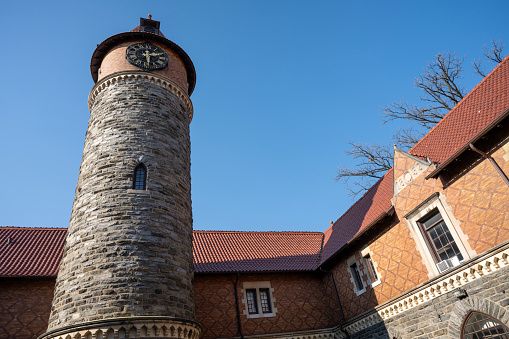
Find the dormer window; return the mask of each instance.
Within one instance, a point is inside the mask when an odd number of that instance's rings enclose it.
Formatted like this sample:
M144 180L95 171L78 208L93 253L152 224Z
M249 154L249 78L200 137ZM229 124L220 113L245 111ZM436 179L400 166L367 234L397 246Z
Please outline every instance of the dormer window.
M141 164L137 165L134 171L133 189L138 190L145 190L146 188L147 170L144 164L140 163Z

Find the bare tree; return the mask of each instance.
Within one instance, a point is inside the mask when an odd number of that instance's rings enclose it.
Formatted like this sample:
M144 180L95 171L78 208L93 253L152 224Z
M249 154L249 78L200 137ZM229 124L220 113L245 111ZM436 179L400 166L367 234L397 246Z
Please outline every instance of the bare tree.
M498 64L504 59L502 55L504 44L500 41L496 41L492 39L491 41L491 45L489 48L486 44L483 49L483 55L485 60L489 62L494 62ZM483 77L487 75L482 66L482 61L480 57L479 60L474 60L472 63L475 73Z
M349 144L352 148L346 152L346 154L360 161L359 162L354 169L343 167L338 168L336 174L336 181L343 180L345 181L347 189L350 191L350 195L354 196L368 189L372 186L374 181L382 177L392 166L392 151L390 147L376 144L371 145L355 143L350 142ZM353 178L355 178L352 182L348 181Z
M393 103L381 108L382 113L381 118L384 123L398 119L408 120L426 129L430 129L438 122L466 95L466 91L458 83L461 78L463 58L457 57L455 53L446 53L437 54L436 59L427 65L424 73L419 75L415 81L415 86L422 91L420 100L425 106L420 106L402 101Z
M422 74L415 79L415 86L421 90L420 105L403 101L395 102L381 108L381 120L385 123L395 120L408 120L414 125L400 130L392 136L392 140L400 149L408 150L423 137L425 133L437 123L458 103L463 99L468 91L460 85L461 75L463 70L462 66L464 58L457 57L456 53L447 52L438 54L433 62L429 63ZM359 162L354 168L339 167L336 172L336 181L343 181L350 192L350 195L354 197L368 189L392 167L393 155L393 148L384 145L355 143L350 143L351 149L345 153ZM502 54L503 44L492 40L491 48L485 46L483 50L484 58L489 61L499 63L503 60ZM481 76L485 77L480 60L473 63L474 70Z

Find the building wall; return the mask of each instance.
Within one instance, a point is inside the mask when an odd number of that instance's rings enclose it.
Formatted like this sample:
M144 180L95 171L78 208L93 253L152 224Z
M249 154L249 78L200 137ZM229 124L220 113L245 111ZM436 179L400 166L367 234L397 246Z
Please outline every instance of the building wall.
M464 320L471 311L475 311L487 314L509 327L509 266L487 276L481 278L463 286L467 294L465 298L459 299L450 292L442 295L417 307L404 312L391 318L351 334L351 339L366 339L385 338L408 339L412 338L427 339L454 339L459 338Z
M328 287L322 280L321 275L316 273L275 273L271 274L241 274L237 286L242 331L244 336L328 328L337 325L337 314L329 306L329 300L333 296L327 293ZM197 321L203 326L202 338L239 337L235 305L234 283L237 278L236 274L228 275L196 274L195 279L196 311ZM242 301L243 297L242 287L245 282L256 282L258 281L269 281L273 290L274 306L277 310L275 317L248 319L244 313L245 305Z
M366 239L353 250L343 254L332 269L338 285L346 288L340 289L340 295L346 318L349 319L369 310L378 305L398 296L416 286L425 282L439 274L433 262L427 261L422 254L426 250L425 245L417 241L405 216L436 192L440 192L440 200L448 217L457 229L459 237L465 248L462 252L467 252L466 260L474 257L509 239L509 188L502 179L488 160L483 159L476 162L445 185L438 179L424 179L434 169L432 165L408 180L400 190L395 189L396 194L392 200L395 209L397 221L378 234ZM394 165L394 180L396 181L414 168L417 159L396 151ZM357 296L347 261L355 255L366 289L364 293ZM368 273L361 256L360 251L368 248L381 282L372 288L368 282ZM509 174L509 157L505 141L492 155L505 172Z
M0 338L7 339L35 339L46 331L48 324L55 282L55 278L0 278Z

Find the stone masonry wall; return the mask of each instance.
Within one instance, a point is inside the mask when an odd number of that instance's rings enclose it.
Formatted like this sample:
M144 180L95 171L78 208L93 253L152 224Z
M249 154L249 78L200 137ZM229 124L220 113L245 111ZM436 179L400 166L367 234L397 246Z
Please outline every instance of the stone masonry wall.
M139 79L125 78L113 83L99 93L92 108L84 148L83 156L65 249L56 285L52 310L48 330L89 321L117 317L144 316L170 316L194 320L193 268L192 259L192 222L190 188L190 155L189 116L180 99L164 87ZM147 166L147 190L132 190L133 170L141 162Z
M468 296L462 299L458 299L450 292L441 296L418 307L411 309L391 318L356 333L351 334L351 339L377 339L381 338L412 339L455 339L460 338L462 324L470 311L478 311L492 316L509 327L509 266L487 276L481 278L463 286Z

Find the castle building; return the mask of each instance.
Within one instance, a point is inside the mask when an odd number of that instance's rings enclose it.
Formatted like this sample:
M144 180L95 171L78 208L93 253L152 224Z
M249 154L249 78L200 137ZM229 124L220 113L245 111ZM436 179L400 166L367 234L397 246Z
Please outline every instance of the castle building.
M393 167L324 232L249 232L193 231L190 192L190 154L189 125L194 114L190 97L197 79L192 62L185 52L161 33L158 22L149 17L131 32L116 34L98 45L91 62L92 77L96 83L89 96L90 117L69 228L0 227L0 338L80 339L189 338L509 338L509 58L505 59L408 152L395 148Z

